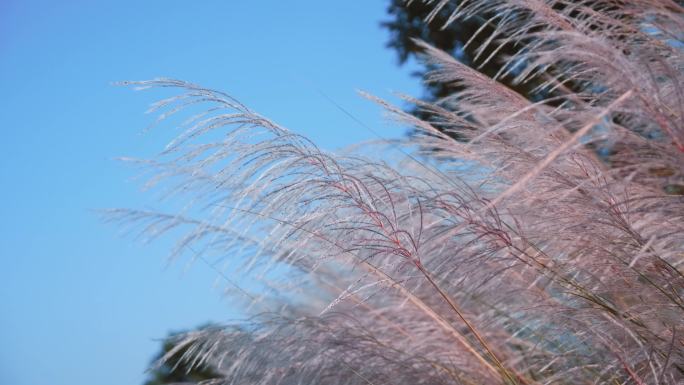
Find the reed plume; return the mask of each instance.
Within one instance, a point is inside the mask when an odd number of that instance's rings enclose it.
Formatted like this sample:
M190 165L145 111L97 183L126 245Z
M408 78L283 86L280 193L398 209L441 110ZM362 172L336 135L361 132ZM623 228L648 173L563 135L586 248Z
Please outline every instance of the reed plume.
M152 106L162 120L186 110L203 110L184 122L184 131L154 160L132 160L151 172L150 185L157 185L183 206L181 211L168 213L118 209L106 211L109 219L136 225L151 238L169 232L179 236L174 254L229 261L228 277L249 277L250 284L233 290L252 317L243 323L206 328L177 336L177 351L192 365L205 365L221 375L211 384L682 384L684 378L684 197L676 192L684 186L684 98L682 87L682 6L669 0L614 1L493 0L459 2L448 23L480 16L496 29L479 49L476 65L493 60L492 52L510 44L519 48L500 65L500 73L492 78L423 43L425 61L433 68L425 81L456 85L457 93L432 103L404 97L429 117L423 120L368 94L398 120L413 127L417 134L385 147L396 157L372 158L367 152L338 154L322 151L313 142L263 117L226 94L178 80L162 79L126 83L141 88L167 87L179 93ZM538 83L539 100L529 100L498 81L504 77ZM448 1L427 1L437 13Z

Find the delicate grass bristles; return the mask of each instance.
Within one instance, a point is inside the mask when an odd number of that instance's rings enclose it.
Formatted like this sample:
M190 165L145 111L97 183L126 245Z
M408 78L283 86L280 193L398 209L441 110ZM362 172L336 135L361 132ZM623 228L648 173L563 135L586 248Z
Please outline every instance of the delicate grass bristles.
M443 52L421 43L432 71L425 81L455 83L459 91L432 104L406 97L425 113L423 121L373 97L395 117L413 126L416 134L394 145L402 160L325 152L303 137L268 120L223 93L168 78L128 83L140 87L171 87L181 94L154 105L163 120L188 108L206 111L185 121L185 131L154 160L140 163L154 173L151 183L162 186L184 206L182 212L169 214L118 209L107 212L110 219L136 224L149 236L183 229L175 253L229 261L226 280L240 276L251 284L236 291L253 316L248 323L199 330L178 338L185 360L195 365L207 365L220 375L215 384L682 384L684 378L684 196L677 193L684 182L683 9L674 1L611 1L494 0L460 2L449 22L483 16L494 28L474 64L492 61L491 49L513 44L521 48L501 66L499 77L514 76L516 82L536 81L541 100L530 100ZM439 10L447 1L424 1Z

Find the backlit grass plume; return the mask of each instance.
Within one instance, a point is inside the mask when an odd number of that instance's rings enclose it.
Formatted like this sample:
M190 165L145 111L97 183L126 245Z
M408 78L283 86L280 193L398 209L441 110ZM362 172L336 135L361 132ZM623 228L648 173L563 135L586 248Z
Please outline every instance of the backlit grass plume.
M184 110L202 111L184 123L185 130L154 160L136 161L152 172L151 184L160 186L183 208L169 214L131 210L109 210L110 219L136 224L150 237L169 232L179 238L174 253L228 264L223 273L251 316L248 322L202 329L179 336L168 357L180 352L185 363L208 366L218 375L215 384L682 384L684 378L684 196L676 193L684 184L683 11L677 2L664 0L606 1L461 1L449 23L480 16L496 29L479 50L474 66L487 62L498 47L515 44L517 53L502 63L499 78L491 78L424 44L426 62L434 69L425 81L456 84L457 93L431 104L406 97L431 118L423 121L369 95L396 118L414 128L417 134L386 149L399 156L375 159L361 153L341 155L322 151L307 139L259 115L226 94L184 82L166 79L129 83L138 87L170 87L179 95L155 104L163 119ZM539 100L529 100L496 80L506 77L539 83ZM447 1L429 1L437 12Z

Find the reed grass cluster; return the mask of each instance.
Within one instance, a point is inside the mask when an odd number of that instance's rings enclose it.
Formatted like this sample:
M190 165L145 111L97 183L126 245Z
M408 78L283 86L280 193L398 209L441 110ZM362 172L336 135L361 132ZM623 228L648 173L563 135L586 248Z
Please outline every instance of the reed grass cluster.
M683 384L684 378L684 196L676 193L684 183L683 8L670 0L490 0L460 2L448 23L479 16L495 28L474 62L484 66L498 46L515 45L517 53L502 62L498 76L491 78L459 62L452 55L423 44L426 61L432 69L425 81L456 85L457 92L432 104L405 97L430 118L422 120L370 95L396 119L414 128L415 135L383 145L394 157L374 158L367 152L337 154L320 150L311 141L265 118L224 93L169 78L128 83L136 87L169 87L178 93L152 106L162 119L189 109L205 111L186 120L183 132L154 160L136 161L152 172L151 185L159 184L183 209L168 214L136 210L108 210L109 219L137 224L145 235L180 234L174 253L205 260L220 258L229 264L224 277L235 284L234 297L242 300L251 318L245 322L201 329L179 336L167 358L179 352L190 365L205 365L221 375L211 384L396 384ZM538 100L529 100L498 81L506 76L517 82L536 81ZM437 13L448 1L428 1Z

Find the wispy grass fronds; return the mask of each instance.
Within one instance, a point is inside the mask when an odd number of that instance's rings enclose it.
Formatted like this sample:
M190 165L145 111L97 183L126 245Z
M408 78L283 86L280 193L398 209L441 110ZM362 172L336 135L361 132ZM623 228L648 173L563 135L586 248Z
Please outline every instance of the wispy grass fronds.
M154 105L164 119L188 107L206 111L187 120L184 131L155 160L141 163L155 172L153 179L184 205L181 213L166 214L127 210L111 210L110 218L142 226L142 233L154 235L185 228L175 251L225 260L232 265L226 273L250 283L235 294L246 299L254 316L249 323L194 331L178 338L178 348L192 365L207 365L222 375L216 384L673 384L684 382L684 196L672 194L673 186L684 185L684 100L682 96L682 8L671 1L462 1L450 21L486 16L496 29L477 61L489 61L485 53L509 43L524 47L502 64L500 76L514 76L520 82L543 78L542 99L531 101L440 51L423 44L426 59L435 70L425 80L458 84L456 93L433 104L410 99L431 118L424 122L376 98L397 118L414 126L418 134L399 144L402 162L326 153L305 138L266 119L225 94L171 79L129 83L139 87L171 87L182 94Z

